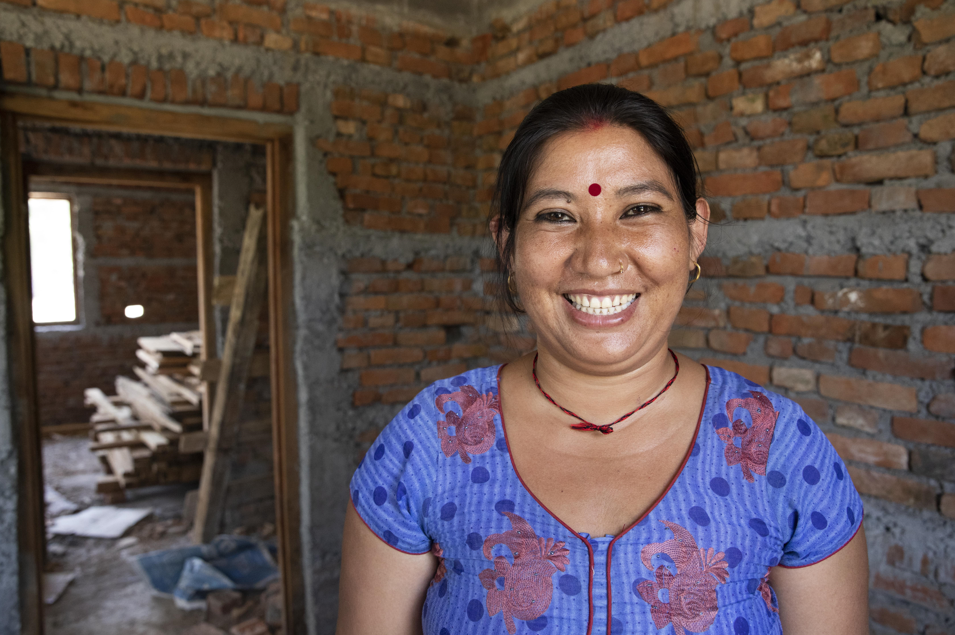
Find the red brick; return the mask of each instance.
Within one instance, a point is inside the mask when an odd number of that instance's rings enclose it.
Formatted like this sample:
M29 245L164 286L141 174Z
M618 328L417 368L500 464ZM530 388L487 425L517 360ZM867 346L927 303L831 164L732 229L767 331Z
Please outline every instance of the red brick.
M806 257L802 254L776 252L770 256L767 262L768 273L780 275L805 275Z
M930 413L940 417L951 419L955 419L955 393L943 393L935 396L929 404L928 409Z
M841 161L835 165L835 176L837 181L844 183L864 183L875 182L887 179L896 179L931 176L935 174L935 154L933 150L914 150L900 152L870 155L863 155Z
M750 334L731 331L719 330L711 330L708 335L708 344L711 349L727 353L740 355L745 354L749 344L754 337Z
M926 443L943 446L949 448L955 448L955 424L948 421L937 421L933 419L916 419L909 417L892 417L892 434L901 439L918 443Z
M943 380L951 376L952 364L945 359L938 357L916 356L904 351L892 351L881 349L855 347L850 355L849 364L854 367L866 369L893 375L927 379Z
M835 109L832 104L826 104L819 107L795 113L792 120L792 131L795 133L813 133L837 127Z
M756 167L759 163L758 149L750 147L745 147L741 148L719 150L717 163L718 169L722 170L748 168Z
M845 4L851 0L800 0L800 7L803 11L810 12L816 12L823 11Z
M686 59L686 73L691 76L703 76L708 75L717 69L721 62L721 54L717 51L706 51L706 52L689 55Z
M683 306L680 310L674 323L680 326L713 327L723 327L726 323L726 317L723 311L717 310L713 310L697 307L691 307Z
M162 15L162 29L169 31L178 31L191 34L196 32L196 23L195 19L189 16L185 15L170 13Z
M111 95L123 96L126 92L126 67L121 62L115 61L111 61L106 66L106 85L107 93Z
M66 90L76 92L80 90L82 83L82 78L80 68L80 60L79 56L65 53L58 53L57 56L59 81L57 86L62 90Z
M912 507L931 510L935 511L936 489L910 478L902 478L892 475L849 465L847 469L856 488L860 494L877 497ZM890 591L897 588L899 594L904 593L915 594L911 589L892 587L885 579L882 573L876 573L876 588L882 588Z
M446 79L450 77L450 67L444 63L424 58L416 57L408 55L399 55L396 64L396 69L423 75L428 75L440 79Z
M861 258L858 263L856 274L859 278L886 280L903 280L907 279L908 255L904 254L880 255Z
M841 124L848 125L883 120L901 116L905 110L905 98L900 94L887 97L882 97L861 101L846 102L839 109L838 119Z
M832 215L858 212L869 208L869 190L840 189L833 190L810 191L806 197L806 215Z
M463 373L467 370L467 366L463 363L453 363L422 369L420 374L422 383L429 383L454 376Z
M789 0L773 0L771 1L754 7L754 13L753 24L754 28L761 29L774 25L782 18L794 15L796 11L796 7L794 3Z
M955 326L938 325L926 327L922 333L922 344L927 350L945 353L955 353Z
M940 13L931 16L922 18L913 22L913 25L923 43L931 43L945 39L955 35L955 13Z
M312 51L320 55L356 61L360 60L362 55L361 46L344 42L339 42L321 38L315 38L312 43ZM400 58L398 66L399 70L409 70L402 67ZM407 58L408 56L402 56Z
M825 292L815 292L814 297L814 305L818 310L850 311L868 313L912 313L919 312L922 308L921 294L916 290L911 288L884 288L850 289L843 289L839 291Z
M925 57L924 70L926 74L933 76L945 75L955 70L955 42L951 42L933 50Z
M881 625L886 626L897 632L904 633L914 633L916 629L916 623L913 617L906 611L893 610L886 607L879 606L870 608L870 616L872 620Z
M784 51L794 47L801 46L817 41L826 40L829 36L831 24L828 18L824 16L818 16L801 22L783 27L776 36L775 41L776 51Z
M768 203L766 199L760 198L746 198L738 201L733 205L732 216L734 220L761 219L766 217L768 207Z
M922 270L922 274L926 279L931 281L948 280L955 280L955 254L934 254L927 257Z
M915 187L895 186L872 187L871 203L872 209L878 211L890 211L912 209L917 209L918 205Z
M125 8L126 21L130 23L155 29L162 29L162 20L159 15L136 6L128 4Z
M178 13L198 18L209 17L212 13L212 7L199 1L191 0L180 0L177 4L177 9Z
M845 255L829 256L810 256L807 261L806 271L806 275L815 276L852 277L857 260L857 256L850 254Z
M778 358L785 359L790 358L793 354L793 343L791 338L771 336L767 336L765 340L764 351L768 356Z
M181 69L174 69L169 71L170 89L170 99L173 103L182 104L187 103L189 95L188 92L188 79L185 74Z
M913 136L908 127L908 121L901 119L896 121L869 126L860 130L858 138L858 150L874 150L912 142Z
M696 51L698 44L698 35L688 32L684 32L661 41L640 51L638 55L641 67L649 67Z
M932 296L932 310L940 312L955 312L955 286L949 286L937 285L933 287Z
M855 149L855 134L850 131L838 131L833 133L817 137L813 145L813 151L816 156L825 157L837 156L842 155Z
M374 332L370 333L354 333L352 334L340 333L336 339L336 344L338 348L359 348L389 346L394 345L395 335L393 332Z
M921 55L913 55L877 64L869 76L868 84L871 91L894 87L913 82L922 77L922 67L923 59Z
M882 48L878 33L872 32L842 40L833 44L830 48L830 57L833 63L840 64L855 62L877 56Z
M763 302L771 304L777 304L782 301L786 293L786 289L780 284L773 282L758 282L755 284L747 284L740 282L725 282L723 285L723 294L728 298L737 302Z
M753 255L746 257L733 257L730 262L726 267L726 275L734 277L763 277L766 273L766 268L762 257L757 255Z
M260 9L237 3L220 3L218 6L218 15L222 20L256 26L273 31L282 31L282 21L279 15L268 10Z
M706 335L704 331L689 329L683 329L675 328L670 331L668 341L668 345L672 348L706 348Z
M812 289L804 285L796 285L793 294L793 298L795 306L806 306L811 304L812 300Z
M41 49L32 49L30 53L33 69L32 75L34 84L45 87L54 87L56 84L56 57L53 51Z
M782 118L777 117L773 119L752 121L746 124L746 132L755 140L778 137L784 133L788 127L788 121Z
M785 197L774 197L770 200L769 213L772 218L790 218L798 216L803 213L804 205L804 197L787 196Z
M701 81L687 84L679 85L663 89L645 91L645 95L655 101L660 105L667 108L685 104L700 103L706 100L706 84Z
M714 196L737 196L751 194L765 194L777 191L782 187L782 179L780 171L762 171L748 174L731 174L705 177L705 187L708 194Z
M129 96L138 99L145 98L148 81L148 70L144 65L134 64L129 67Z
M59 12L91 17L116 22L120 21L120 10L118 4L111 0L37 0L37 7L44 9Z
M828 186L832 181L832 173L831 162L827 160L799 164L789 172L789 184L792 189L819 188Z
M597 82L609 76L609 69L608 65L603 63L590 66L564 76L558 82L558 86L560 90L579 85Z
M788 108L793 104L804 104L827 100L834 100L851 94L859 90L858 80L855 70L848 69L827 74L815 76L798 80L793 84L788 102L773 109L783 109Z
M705 146L710 147L734 142L736 140L735 133L729 121L723 121L715 126L714 129L703 137L703 142ZM758 154L757 159L758 162Z
M629 74L639 68L638 58L636 53L623 53L616 57L610 65L609 72L611 76L616 77Z
M2 68L3 79L8 82L19 83L27 83L29 80L26 58L26 50L24 46L18 43L6 41L0 42L0 64Z
M807 150L808 142L805 138L793 138L766 144L759 147L759 161L761 165L775 166L792 164L797 163L802 160Z
M739 87L739 73L735 68L730 70L712 75L707 80L707 93L710 98L714 98L736 91Z
M155 102L164 102L167 98L166 76L163 71L158 69L149 71L149 99Z
M203 36L226 41L233 41L235 38L235 33L233 27L226 22L209 18L200 20L200 30Z
M404 347L400 348L392 348L374 349L369 352L369 363L374 366L405 364L418 362L424 360L424 352L421 348L413 347Z
M750 23L748 17L740 17L723 22L714 27L714 34L717 41L722 42L733 38L740 34L750 30Z
M908 113L912 115L941 109L950 108L955 105L955 81L949 81L924 88L912 89L905 93L905 97L908 107Z
M730 49L730 56L734 61L739 62L768 57L771 57L773 53L773 45L772 38L768 35L762 34L753 37L747 40L738 40L732 43Z
M397 385L414 383L416 378L415 370L410 368L401 368L399 369L373 369L365 370L360 373L360 385L365 386Z
M819 382L819 393L823 396L847 402L906 412L916 412L918 408L917 392L915 388L886 383L846 377L840 377L828 375L820 375Z
M829 340L845 341L851 338L856 327L853 321L835 317L823 316L793 316L779 314L771 316L771 332L775 335L781 335L803 337L811 337Z
M918 190L917 194L922 211L927 212L955 212L955 188L937 188L933 189L928 189Z
M736 306L730 306L728 312L730 323L735 328L764 333L770 331L770 316L769 312L763 309L754 309Z
M919 130L919 137L922 141L929 142L937 142L951 139L955 139L955 113L950 113L925 121L921 126Z
M872 434L878 432L879 415L877 411L867 409L856 406L846 405L840 405L836 408L834 420L837 425L854 428Z
M710 366L720 367L740 375L751 381L760 385L765 385L769 383L769 367L765 366L749 364L733 360L726 360L710 358L700 358L700 363Z
M907 449L903 446L871 439L847 437L839 434L829 433L827 437L840 456L845 461L857 461L885 468L907 470L909 465Z
M291 19L289 23L289 30L294 33L303 33L320 37L329 38L333 36L334 28L331 22L320 20L314 20L303 17L297 17Z

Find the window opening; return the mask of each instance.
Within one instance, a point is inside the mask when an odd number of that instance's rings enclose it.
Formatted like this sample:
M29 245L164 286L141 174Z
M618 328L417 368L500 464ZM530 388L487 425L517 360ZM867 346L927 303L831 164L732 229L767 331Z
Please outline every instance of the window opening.
M71 207L68 199L30 197L28 202L32 287L32 311L34 324L68 323L77 321L77 312Z

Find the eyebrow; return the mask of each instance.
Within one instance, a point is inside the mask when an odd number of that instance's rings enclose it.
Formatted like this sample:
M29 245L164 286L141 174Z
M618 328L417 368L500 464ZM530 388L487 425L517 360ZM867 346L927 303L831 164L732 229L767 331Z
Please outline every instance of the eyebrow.
M571 193L567 191L549 188L538 190L524 202L523 208L525 209L541 200L558 198L572 202L575 200L575 196Z
M674 200L673 196L666 186L657 180L650 180L636 183L616 190L617 197L636 194L642 194L650 192L654 192L662 195L671 201Z

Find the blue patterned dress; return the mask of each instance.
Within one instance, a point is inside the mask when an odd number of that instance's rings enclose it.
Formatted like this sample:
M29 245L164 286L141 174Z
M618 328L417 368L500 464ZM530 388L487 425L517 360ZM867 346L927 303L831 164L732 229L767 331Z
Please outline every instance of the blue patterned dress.
M828 558L846 545L861 527L862 503L841 460L822 432L796 404L724 369L707 367L707 390L692 445L666 491L636 523L616 536L593 537L574 531L547 510L524 485L512 462L499 401L499 367L477 369L430 385L400 412L375 441L351 481L351 498L360 517L377 536L394 548L412 554L435 552L440 562L423 606L422 621L426 635L543 633L553 635L675 633L758 635L781 634L776 598L766 578L772 566L804 567Z

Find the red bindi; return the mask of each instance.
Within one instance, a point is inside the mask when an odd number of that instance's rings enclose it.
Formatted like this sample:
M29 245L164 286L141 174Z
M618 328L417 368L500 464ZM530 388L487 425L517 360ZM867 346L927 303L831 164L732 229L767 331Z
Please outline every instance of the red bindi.
M593 196L597 196L601 193L602 189L600 185L596 183L590 185L588 191Z

